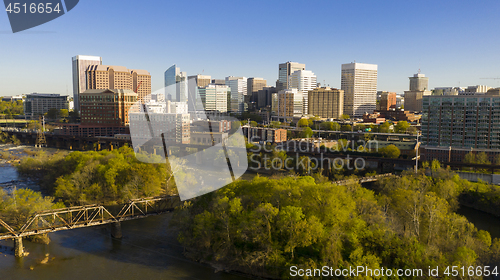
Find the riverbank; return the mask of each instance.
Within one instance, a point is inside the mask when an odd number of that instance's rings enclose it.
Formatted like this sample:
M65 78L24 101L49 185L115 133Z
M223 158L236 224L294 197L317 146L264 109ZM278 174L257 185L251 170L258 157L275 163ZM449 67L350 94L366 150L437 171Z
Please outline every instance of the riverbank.
M233 272L219 271L209 265L192 261L185 257L183 247L177 242L177 231L169 225L172 214L166 214L122 223L123 238L119 240L111 238L109 226L101 226L56 232L49 234L51 240L50 244L34 243L24 239L25 250L31 254L21 259L15 258L13 250L13 240L0 240L0 270L4 276L8 274L8 279L50 280L61 279L198 279L230 280L253 279L248 276ZM12 186L21 187L15 183L22 182L17 175L15 168L4 163L0 168L0 175L5 186Z

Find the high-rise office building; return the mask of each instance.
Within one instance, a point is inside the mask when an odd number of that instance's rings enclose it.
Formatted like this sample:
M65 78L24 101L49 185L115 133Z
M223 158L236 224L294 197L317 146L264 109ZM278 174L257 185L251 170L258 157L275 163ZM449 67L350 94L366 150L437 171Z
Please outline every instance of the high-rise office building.
M271 107L272 103L272 95L276 93L277 93L276 88L274 87L264 87L264 88L258 91L257 98L257 108L259 109L267 107Z
M412 77L409 77L410 81L410 91L425 91L429 90L428 83L428 77L425 77L425 75L420 73L420 69L419 72Z
M175 101L180 102L187 102L188 97L188 93L187 76L186 72L181 72L179 67L178 68L175 64L167 69L164 74L165 82L165 100Z
M341 89L344 90L344 113L352 117L360 117L367 113L371 113L376 109L377 87L377 70L378 66L373 64L357 63L350 63L346 64L342 64L341 85Z
M151 77L150 73L145 70L128 70L131 71L132 79L132 90L136 92L138 95L138 101L143 102L149 101L145 99L150 99L151 89Z
M201 75L200 74L196 75L188 76L188 79L194 79L196 83L197 87L204 87L208 86L211 82L211 76L207 75Z
M219 112L224 113L228 111L228 96L230 93L231 89L229 86L221 85L215 85L211 84L203 88L199 88L199 95L202 103L206 111L215 111Z
M79 112L80 108L79 103L79 94L84 92L87 88L87 81L86 72L89 66L94 65L102 65L102 57L97 56L78 55L72 58L72 64L73 86L73 91L74 109Z
M296 71L301 70L305 70L305 64L297 63L298 62L293 62L287 61L289 62L279 64L279 77L276 85L277 91L280 91L284 89L288 89L289 87L289 83L290 75Z
M428 77L427 77L419 72L412 77L409 77L410 81L410 90L404 92L404 100L405 98L404 108L406 111L415 112L422 112L422 101L424 96L431 95L432 93L428 88Z
M262 89L267 86L267 82L265 79L256 77L252 77L247 79L247 95L250 97L250 101L255 102L257 102L258 96L258 91Z
M302 93L299 93L297 89L293 88L294 89L286 89L282 90L277 93L277 114L279 118L289 119L293 117L301 117L303 114L303 98Z
M135 102L137 102L137 94L129 89L89 89L80 95L81 107L81 126L103 126L116 127L127 126L129 123L129 113L130 109Z
M244 96L247 95L247 77L236 77L230 76L225 78L225 84L230 88L231 92L231 112L234 112L240 114L244 111Z
M137 91L139 101L147 101L143 99L151 94L151 75L145 70L130 70L125 67L121 66L95 65L90 65L87 70L87 89L125 89L133 91Z
M317 86L317 77L312 71L308 70L297 70L290 75L289 80L289 88L297 88L298 92L302 94L303 98L303 114L305 115L309 114L308 111L308 92L316 88Z
M422 124L422 154L423 160L432 161L434 158L444 162L462 162L466 154L470 152L485 152L493 163L494 158L500 151L500 91L490 91L484 94L465 96L458 95L440 96L423 96Z
M380 100L377 109L381 111L386 111L390 109L395 109L396 107L397 101L397 97L395 92L380 91L376 94L380 94Z
M308 102L309 100L308 108L309 114L323 118L328 118L341 119L343 114L344 98L344 91L335 88L323 87L321 88L316 88L308 92Z

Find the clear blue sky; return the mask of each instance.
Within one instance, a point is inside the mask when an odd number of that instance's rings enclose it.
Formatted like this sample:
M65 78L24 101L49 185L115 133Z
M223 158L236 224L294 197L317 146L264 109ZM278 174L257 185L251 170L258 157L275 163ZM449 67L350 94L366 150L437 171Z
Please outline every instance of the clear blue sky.
M408 88L408 78L420 69L430 78L430 87L484 84L495 87L500 86L500 80L482 80L481 77L500 77L500 1L490 1L313 1L154 1L80 0L79 4L67 14L50 22L23 32L12 34L6 12L0 10L0 95L11 95L38 92L72 94L71 57L78 54L102 56L104 64L125 66L131 69L145 69L151 73L153 91L163 86L163 72L174 63L190 75L203 73L219 79L228 76L264 77L273 86L278 75L278 64L287 61L305 63L307 68L315 73L322 84L324 80L332 87L340 87L340 69L342 63L357 62L378 64L378 90L402 92Z

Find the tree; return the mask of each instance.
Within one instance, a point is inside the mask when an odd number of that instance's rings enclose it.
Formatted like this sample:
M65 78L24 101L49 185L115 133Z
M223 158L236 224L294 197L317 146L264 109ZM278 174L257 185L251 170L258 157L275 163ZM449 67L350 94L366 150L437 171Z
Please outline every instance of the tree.
M476 162L475 155L473 152L470 152L466 154L464 158L464 163L474 164Z
M381 133L388 133L390 132L390 128L391 124L389 122L385 122L381 124L380 123L378 131Z
M281 122L277 121L272 121L269 126L272 128L280 128L281 126Z
M301 134L302 138L308 138L312 137L313 133L312 129L310 127L306 127L302 132Z
M79 113L77 111L73 110L69 112L69 114L70 122L74 123L78 122L79 117Z
M476 155L476 158L475 163L478 164L483 164L487 165L491 164L491 163L488 158L487 154L485 152L481 152Z
M406 133L410 125L407 121L399 121L394 127L396 133Z
M340 130L343 131L352 131L352 126L348 124L346 125L341 126Z
M340 117L344 120L350 119L350 116L346 114L344 114Z
M400 150L394 145L392 144L385 147L379 149L379 153L381 153L383 157L390 158L398 158L400 155Z
M60 111L58 109L52 108L51 110L50 108L46 114L47 118L52 119L54 120L58 118Z
M299 120L297 124L298 127L307 127L309 126L309 122L308 119L303 118Z
M66 109L61 109L59 112L59 116L62 118L66 118L69 117L69 111Z
M417 133L418 132L416 127L412 126L410 126L407 130L408 133L412 135L416 135Z

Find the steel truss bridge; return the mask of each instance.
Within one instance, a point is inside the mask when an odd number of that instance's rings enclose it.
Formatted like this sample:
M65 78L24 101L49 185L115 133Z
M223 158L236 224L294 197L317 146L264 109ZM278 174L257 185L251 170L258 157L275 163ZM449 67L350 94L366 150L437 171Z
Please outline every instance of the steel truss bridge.
M115 216L111 213L114 212L104 206L95 204L89 205L50 210L39 212L30 217L24 225L16 230L5 222L0 219L0 240L7 239L15 239L29 236L54 232L64 230L68 230L107 224L118 224L122 221L132 220L160 214L172 211L176 205L178 205L180 200L178 196L165 196L161 197L154 197L134 199L128 201Z

